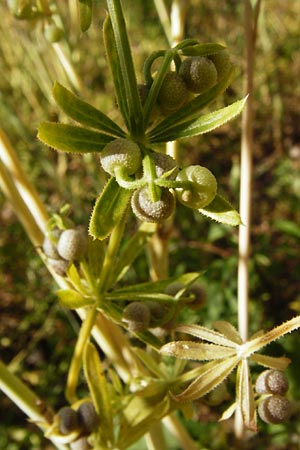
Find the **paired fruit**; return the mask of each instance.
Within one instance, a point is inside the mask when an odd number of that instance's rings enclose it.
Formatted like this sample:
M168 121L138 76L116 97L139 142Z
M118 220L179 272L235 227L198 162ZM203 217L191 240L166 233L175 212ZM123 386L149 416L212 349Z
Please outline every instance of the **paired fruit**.
M134 192L131 201L131 206L134 213L141 221L157 223L162 222L168 218L173 213L175 206L175 200L173 194L167 189L162 188L161 193L161 198L157 201L152 201L150 197L148 187L144 187L140 189L138 189Z
M190 188L177 188L176 193L177 199L184 205L196 209L203 208L212 202L217 192L217 181L211 171L204 167L198 165L194 165L185 168L179 172L176 178L177 181L190 181L191 183Z

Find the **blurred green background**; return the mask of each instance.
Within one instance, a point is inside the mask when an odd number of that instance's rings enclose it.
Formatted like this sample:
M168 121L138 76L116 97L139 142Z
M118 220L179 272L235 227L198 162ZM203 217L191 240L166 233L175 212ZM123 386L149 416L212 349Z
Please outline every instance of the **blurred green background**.
M250 330L268 328L290 318L300 310L300 89L300 63L299 42L300 4L298 0L264 0L258 27L255 74L255 98L252 250L250 281ZM71 215L75 222L87 225L95 198L100 191L104 181L98 160L94 155L79 156L59 154L37 142L36 129L42 120L65 120L52 100L51 91L55 79L68 88L74 88L65 73L57 46L49 44L44 34L42 21L16 20L5 1L0 3L0 124L11 140L23 167L45 203L50 214L57 211L68 202L71 206ZM56 300L54 283L18 221L11 206L0 192L0 309L0 345L1 359L56 409L64 404L63 393L67 370L79 325L76 316L61 309ZM203 281L208 293L208 302L199 314L198 322L210 326L215 319L225 319L236 325L237 230L210 222L191 210L178 207L170 243L170 274L196 270L206 270ZM101 29L106 10L105 1L96 1L92 26L85 35L80 32L75 1L53 2L57 9L57 20L65 32L59 47L72 62L77 85L83 98L118 120L111 78L106 62ZM227 46L240 72L220 102L229 103L242 97L245 65L244 51L243 2L232 0L190 0L185 29L186 37L198 38L201 42L220 42ZM210 168L218 178L220 189L238 209L239 202L239 178L240 122L239 118L212 133L180 143L181 164L201 164ZM284 354L292 359L289 375L290 383L289 397L294 401L295 411L288 423L274 427L266 425L241 448L272 450L296 450L300 447L299 400L300 376L299 335L295 333L267 349L274 355ZM143 62L150 52L168 46L153 3L149 0L123 0L138 77L140 82ZM53 448L14 405L0 393L0 449L15 450L49 450ZM195 422L188 422L187 427L203 449L219 450L238 447L233 443L231 431L223 424L215 424L221 412L199 405L199 419ZM148 278L145 258L139 258L131 274L140 281ZM170 443L170 449L178 449L175 442Z

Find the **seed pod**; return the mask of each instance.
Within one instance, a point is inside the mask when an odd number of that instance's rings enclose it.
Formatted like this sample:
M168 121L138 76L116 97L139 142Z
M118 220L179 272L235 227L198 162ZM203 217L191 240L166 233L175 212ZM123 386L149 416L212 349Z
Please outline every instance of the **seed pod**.
M119 138L112 141L105 146L100 155L100 161L103 168L106 172L115 177L115 170L121 167L126 171L126 174L130 175L134 174L141 168L142 162L142 157L141 152L139 146L135 143L126 139Z
M99 423L99 417L92 402L88 401L83 403L79 406L79 407L77 411L79 422L83 429L83 431L89 434L95 430L98 427Z
M89 450L92 448L89 443L86 437L80 437L80 438L75 441L74 440L71 444L70 442L70 449L73 450Z
M144 304L149 308L150 314L150 328L161 326L170 320L170 308L168 304L167 303L151 301L148 301Z
M156 152L152 152L151 157L155 165L156 172L157 178L161 178L163 174L173 169L175 169L174 170L168 178L169 179L175 179L178 172L178 170L176 162L172 157L166 154Z
M74 431L80 429L77 413L77 412L70 407L65 407L61 408L58 413L59 421L59 429L60 433L65 435L69 434Z
M70 264L70 262L60 258L58 259L56 259L48 258L48 263L57 275L62 276L62 277L66 275L67 270Z
M202 93L216 84L218 75L217 70L213 62L209 58L205 57L190 57L185 59L182 63L180 67L179 73L185 82L188 89L189 90L194 93Z
M178 73L174 72L168 72L165 77L158 94L157 102L161 109L164 114L167 114L177 110L188 100L189 94L186 86L183 80Z
M288 388L288 379L284 373L278 370L269 369L262 372L258 377L256 381L255 389L258 394L276 394L283 395L287 392Z
M57 250L60 256L64 259L71 262L76 260L78 261L83 259L87 251L87 235L83 230L79 229L69 229L64 231L63 231L59 238L57 246Z
M131 302L124 308L123 314L122 321L128 324L128 329L133 332L141 332L145 330L149 327L150 323L150 311L146 304L139 302Z
M287 420L288 420L291 414L291 403L286 397L278 395L271 395L264 398L259 404L258 409L258 413L261 419L265 422L271 424L278 424Z
M220 52L209 56L208 58L213 62L216 68L217 72L218 81L222 79L227 73L229 70L231 66L230 57L228 50L224 50Z
M49 258L55 259L59 259L60 257L57 250L57 247L53 241L47 236L44 239L42 247L44 254Z
M157 223L162 222L170 216L174 210L175 206L175 200L173 194L167 189L162 189L161 196L160 200L153 202L149 197L149 192L147 187L144 187L135 191L131 199L131 206L134 213L141 221Z
M181 283L176 281L171 283L165 288L165 293L171 296L174 296L185 286Z
M194 297L193 301L189 302L186 306L190 308L190 309L197 310L203 306L206 302L207 298L207 293L206 291L200 283L196 282L189 286L189 287L187 292L190 293L194 295Z
M191 190L179 188L176 189L176 194L177 198L182 204L191 208L197 209L202 208L208 205L214 198L216 194L217 190L217 182L214 176L211 171L204 167L197 165L193 165L195 166L190 166L181 170L175 180L182 181L191 181L192 183Z

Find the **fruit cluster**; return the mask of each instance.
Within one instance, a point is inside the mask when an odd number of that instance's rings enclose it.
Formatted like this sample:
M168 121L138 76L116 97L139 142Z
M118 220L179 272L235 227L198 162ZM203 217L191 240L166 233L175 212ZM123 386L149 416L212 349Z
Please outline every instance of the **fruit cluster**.
M70 448L73 450L85 450L91 448L88 442L87 437L99 427L99 418L92 402L90 401L85 401L79 405L78 409L74 409L68 406L66 406L60 409L57 415L57 419L59 432L63 435L69 435L74 433L76 437L74 439L70 444Z
M175 208L175 197L181 203L191 208L200 209L211 203L217 192L217 182L214 176L207 168L196 165L179 170L174 159L167 155L155 152L126 139L118 138L107 144L101 153L100 160L102 167L106 172L115 177L120 186L134 191L131 200L131 206L134 213L141 221L159 223L170 217Z
M84 259L87 252L87 246L88 240L87 235L82 228L71 228L62 231L57 228L49 232L46 236L44 240L42 249L48 260L49 264L56 273L61 276L64 276L70 264Z
M270 424L278 424L287 420L291 414L291 403L285 396L288 389L288 379L281 371L270 369L261 373L257 378L255 388L257 393L261 396L258 403L258 414L263 421Z

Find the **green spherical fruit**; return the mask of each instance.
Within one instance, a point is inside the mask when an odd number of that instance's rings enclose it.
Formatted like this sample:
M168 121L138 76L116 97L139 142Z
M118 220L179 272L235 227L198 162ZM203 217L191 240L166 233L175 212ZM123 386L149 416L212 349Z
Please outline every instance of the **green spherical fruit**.
M111 175L115 177L115 171L118 169L123 168L128 176L136 173L141 167L142 163L142 157L141 152L139 146L135 143L126 139L121 138L112 141L105 146L100 155L100 161L104 170Z
M195 165L182 169L179 173L176 178L177 181L189 181L192 183L190 189L180 188L176 188L176 195L178 200L185 206L196 209L203 208L213 201L217 191L217 181L211 171L204 167L198 165Z
M278 395L271 395L264 398L259 404L258 409L258 413L261 419L265 422L271 424L278 424L288 420L291 414L291 403L286 397Z
M59 238L57 246L57 250L61 258L62 258L69 262L82 260L85 256L87 251L87 234L83 230L79 229L70 229L63 231Z
M88 401L83 403L79 406L79 407L77 411L78 416L80 425L82 426L84 432L89 434L95 430L99 425L99 417L92 402Z
M60 257L58 253L56 244L53 241L53 240L49 238L51 237L45 236L42 246L43 251L45 255L49 258L56 259L60 259Z
M276 394L283 395L287 392L288 388L288 379L284 373L278 370L269 369L262 372L258 377L256 381L255 389L258 394Z
M142 221L146 222L159 223L164 221L171 215L174 210L175 206L175 200L173 194L167 189L163 188L161 192L161 196L160 200L154 202L150 199L149 195L149 191L147 187L144 187L135 191L131 199L131 205L133 213Z
M190 57L185 59L182 63L180 67L179 73L185 82L188 89L189 90L194 93L201 93L207 90L216 84L218 76L216 68L214 64L209 58L205 57Z
M123 312L122 321L127 323L129 330L133 332L141 332L149 328L151 315L148 307L146 304L139 302L130 302L125 308Z
M221 51L221 52L211 55L210 54L208 58L213 62L217 71L217 75L218 81L222 79L227 73L229 70L231 66L230 57L229 52L226 50Z
M183 80L178 73L174 72L168 72L165 77L162 84L157 97L157 102L160 107L163 114L168 114L175 111L185 104L189 97L189 94L186 86Z
M59 429L60 433L65 435L69 434L74 431L80 429L77 413L77 412L70 407L65 407L61 408L58 413L59 423Z

